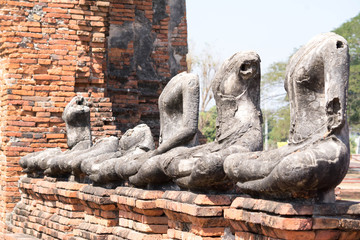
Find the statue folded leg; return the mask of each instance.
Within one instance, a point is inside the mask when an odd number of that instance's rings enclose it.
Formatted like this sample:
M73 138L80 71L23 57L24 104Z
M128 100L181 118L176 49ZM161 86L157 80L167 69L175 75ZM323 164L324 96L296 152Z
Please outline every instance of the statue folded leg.
M115 185L124 180L124 178L117 174L116 169L116 165L134 158L145 153L154 149L155 147L154 141L149 127L145 124L140 124L134 128L127 130L121 138L119 142L120 150L114 153L111 153L107 156L85 159L81 164L81 171L89 176L90 180L91 180L97 184L102 184Z
M249 171L237 172L238 176L236 178L234 173L228 175L239 181L238 186L242 192L247 193L253 196L262 197L279 198L283 199L288 198L320 198L330 190L340 183L346 173L344 166L348 165L349 157L347 147L335 137L329 137L326 139L322 139L308 146L306 146L282 158L276 158L276 161L272 161L273 164L268 166L264 172L260 169L260 174L252 180L246 180L242 174L254 176L254 166L252 161L245 158L247 154L235 154L226 159L225 164L225 169L230 169L229 163L234 159L244 158L244 161L238 161L235 167L239 169L247 169ZM267 164L272 162L266 159L256 158L257 167ZM263 154L262 158L269 157Z
M122 165L127 167L120 168L119 166L119 170L129 178L129 182L134 185L140 187L144 187L150 184L167 184L171 179L171 175L167 174L162 165L164 163L163 159L168 159L171 164L174 156L180 154L180 153L184 154L192 148L182 147L177 147L165 153L148 158L144 157L136 161L131 161ZM187 175L192 167L191 163L186 166L184 165L178 169L171 171L172 172L181 175ZM173 166L177 167L180 166L176 164ZM171 167L174 165L170 165L167 167Z
M50 158L57 155L62 154L62 152L60 148L51 148L43 151L36 152L28 154L20 159L19 163L22 168L23 168L23 172L27 173L29 176L38 177L38 176L42 176L44 171L47 167L48 165L47 163L49 158Z

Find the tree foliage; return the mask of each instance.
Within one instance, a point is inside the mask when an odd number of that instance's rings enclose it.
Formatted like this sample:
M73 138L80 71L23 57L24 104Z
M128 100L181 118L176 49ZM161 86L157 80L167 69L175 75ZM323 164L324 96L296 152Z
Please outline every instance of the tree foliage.
M208 111L200 112L200 118L202 118L204 123L202 127L200 130L207 140L207 142L211 142L215 140L216 134L216 123L217 113L216 106L212 106Z
M262 87L266 87L264 86L269 85L279 84L279 83L283 84L285 79L285 74L287 63L288 62L279 61L281 62L276 62L271 64L268 69L267 74L266 72L263 76L262 74Z
M277 148L277 142L287 142L289 133L290 125L290 111L289 104L285 106L281 107L275 111L270 113L269 115L270 115L268 119L269 131L268 136L269 134L269 149L272 149Z
M359 133L360 131L360 14L344 23L333 31L334 32L344 37L348 41L350 56L350 73L349 80L348 103L348 118L350 126L351 131Z
M286 142L288 138L288 134L290 125L290 116L289 103L283 86L284 84L286 68L287 63L282 61L271 64L266 73L262 75L261 90L261 105L263 113L264 128L263 126L265 142L264 146L265 150L272 149L277 147L277 142Z

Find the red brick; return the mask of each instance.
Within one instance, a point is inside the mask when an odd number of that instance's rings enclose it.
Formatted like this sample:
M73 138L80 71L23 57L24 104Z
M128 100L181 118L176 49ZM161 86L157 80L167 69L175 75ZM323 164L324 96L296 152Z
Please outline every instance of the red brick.
M340 225L340 219L339 219L335 217L322 217L318 216L320 217L313 217L313 229L335 229L339 227Z

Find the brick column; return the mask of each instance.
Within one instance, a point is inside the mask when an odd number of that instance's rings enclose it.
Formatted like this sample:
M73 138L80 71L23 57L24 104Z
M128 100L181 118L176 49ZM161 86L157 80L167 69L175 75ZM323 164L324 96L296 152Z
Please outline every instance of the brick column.
M185 0L156 1L148 0L135 1L131 0L20 0L16 1L2 0L0 4L0 130L0 223L4 222L6 212L10 212L20 197L16 182L22 174L18 162L20 157L32 152L54 147L67 148L65 126L61 116L65 106L75 95L82 95L90 102L92 129L94 138L113 135L120 136L121 130L126 130L140 123L146 123L152 128L154 135L158 135L159 127L157 100L162 89L172 76L186 69L187 37L185 7Z
M17 186L18 177L22 174L18 162L20 157L34 151L55 147L67 148L66 141L65 126L61 116L65 106L77 93L89 98L92 108L91 118L95 137L107 135L116 135L115 126L112 126L112 119L110 99L105 97L106 38L108 34L108 27L109 1L87 1L81 2L73 0L54 1L50 0L35 0L33 1L2 1L0 7L1 30L0 49L0 94L1 98L0 113L1 118L0 129L1 144L0 149L0 165L1 169L0 190L0 222L4 221L5 213L12 209L20 196Z

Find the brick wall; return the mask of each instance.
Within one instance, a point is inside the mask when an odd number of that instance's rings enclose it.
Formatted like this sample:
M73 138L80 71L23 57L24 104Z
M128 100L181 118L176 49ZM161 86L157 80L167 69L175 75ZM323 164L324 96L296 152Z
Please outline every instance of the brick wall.
M158 134L159 123L158 118L157 99L162 89L171 77L186 69L185 57L187 50L187 38L184 0L145 0L141 1L125 0L94 1L82 0L39 0L17 1L1 0L0 5L0 103L0 166L1 170L0 187L0 221L5 218L5 213L11 210L20 197L17 187L18 178L22 174L18 163L19 157L31 152L53 147L59 147L66 149L66 138L65 125L61 117L64 107L77 94L86 96L91 106L91 119L94 138L113 135L119 135L123 131L140 123L147 123L153 130L154 136Z
M126 1L112 0L109 15L110 21L107 71L108 75L107 87L108 95L111 99L114 115L116 119L115 124L123 131L133 127L139 122L143 122L149 125L154 135L158 135L159 119L157 105L157 99L163 88L170 78L180 72L186 70L187 34L185 11L185 0L166 0Z

